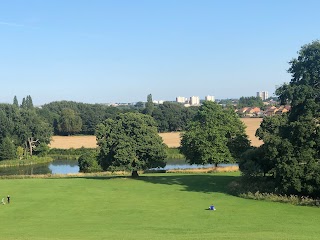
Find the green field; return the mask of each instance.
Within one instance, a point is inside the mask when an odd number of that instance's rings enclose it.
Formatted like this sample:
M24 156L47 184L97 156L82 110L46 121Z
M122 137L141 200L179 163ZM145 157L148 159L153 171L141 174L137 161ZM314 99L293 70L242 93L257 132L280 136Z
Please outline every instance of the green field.
M319 222L320 208L296 206L288 204L243 199L229 195L226 191L228 183L238 177L239 173L222 173L218 174L154 174L142 175L138 180L122 177L100 177L48 179L0 179L0 193L1 198L10 193L12 203L0 206L1 226L0 239L105 239L300 239L319 239L320 233ZM217 211L204 210L212 203L216 206Z

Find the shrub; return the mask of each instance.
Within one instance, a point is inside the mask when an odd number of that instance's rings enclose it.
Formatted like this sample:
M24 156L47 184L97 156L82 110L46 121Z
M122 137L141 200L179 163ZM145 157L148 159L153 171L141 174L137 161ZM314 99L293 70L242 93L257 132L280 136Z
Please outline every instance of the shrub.
M79 157L78 162L79 167L81 172L89 173L90 172L101 172L102 170L101 166L98 164L97 157L96 153L88 152Z
M0 144L0 160L3 160L16 159L16 148L13 142L10 138L7 137L3 139L3 140Z

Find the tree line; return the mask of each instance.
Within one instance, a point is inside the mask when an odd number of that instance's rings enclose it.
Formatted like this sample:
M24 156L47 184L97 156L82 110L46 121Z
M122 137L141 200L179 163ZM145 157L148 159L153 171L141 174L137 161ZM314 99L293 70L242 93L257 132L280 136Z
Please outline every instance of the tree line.
M44 118L53 128L55 135L70 135L77 134L92 135L95 133L95 129L97 125L106 119L110 118L114 118L120 113L134 112L149 115L154 118L156 123L158 132L181 131L186 128L187 122L191 120L197 111L196 107L185 108L183 105L171 102L165 102L159 105L155 105L152 101L152 96L149 95L145 106L138 104L132 106L122 107L116 107L99 104L92 104L69 101L58 101L49 103L42 106L41 108L37 109L38 114Z
M23 98L22 105L19 105L16 96L13 104L0 104L0 160L21 158L43 153L48 150L48 144L53 133L53 129L51 125L37 113L37 109L33 105L31 95Z

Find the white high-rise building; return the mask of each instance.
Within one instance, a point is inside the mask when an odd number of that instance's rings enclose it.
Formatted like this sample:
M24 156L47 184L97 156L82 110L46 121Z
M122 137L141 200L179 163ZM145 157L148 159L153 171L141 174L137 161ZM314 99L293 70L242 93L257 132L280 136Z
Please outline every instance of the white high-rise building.
M268 93L267 91L263 91L261 92L257 92L257 97L260 97L263 101L269 98Z
M180 96L176 97L176 102L181 103L185 103L187 101L186 97L183 97Z
M200 105L200 100L198 96L194 96L190 97L190 105Z
M209 96L205 96L205 100L208 101L213 101L214 102L215 101L215 97L213 96L211 96L207 95Z

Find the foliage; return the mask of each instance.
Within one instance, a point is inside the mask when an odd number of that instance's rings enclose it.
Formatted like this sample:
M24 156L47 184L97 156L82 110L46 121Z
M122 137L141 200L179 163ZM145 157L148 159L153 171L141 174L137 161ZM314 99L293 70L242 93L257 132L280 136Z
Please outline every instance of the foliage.
M17 149L17 157L21 160L23 157L24 153L24 149L20 146L18 146Z
M132 170L135 175L138 170L142 170L154 167L164 167L165 165L164 159L166 158L165 146L163 143L162 138L158 135L154 120L150 116L137 113L126 113L124 114L120 114L114 119L106 119L103 123L98 125L96 132L97 141L100 151L98 158L100 164L104 170L116 170L120 169L125 170Z
M15 97L14 95L13 104L15 107L19 107L19 105L18 100L16 96Z
M43 105L41 109L39 109L40 115L46 118L47 122L51 124L54 128L55 133L60 134L58 127L58 122L62 113L63 109L70 109L74 111L74 113L78 113L80 117L82 122L82 126L80 134L89 134L93 135L97 124L101 123L105 119L114 117L117 113L121 112L125 112L129 110L121 110L115 107L108 106L101 104L93 104L81 103L70 101L56 101Z
M19 108L15 105L11 104L0 104L0 144L6 136L11 139L15 147L15 154L18 146L22 147L32 155L34 150L42 143L45 144L49 144L52 133L52 129L37 113L32 104L32 100L29 95L24 102L24 108Z
M152 95L150 93L147 97L147 101L145 105L144 113L151 116L154 110L154 104L152 99Z
M230 193L237 196L248 199L263 200L275 202L288 203L295 205L306 206L316 206L320 207L320 199L314 199L306 196L290 195L275 193L275 187L274 183L271 178L261 177L257 177L254 179L244 178L238 179L235 181L231 182L228 186Z
M44 163L47 163L52 161L54 160L50 157L46 157L30 156L29 157L25 159L7 160L0 161L0 167L10 167L17 166L32 165Z
M98 163L96 154L91 152L87 152L79 157L78 161L79 169L80 167L80 172L90 173L93 172L101 172L102 170L101 166Z
M155 120L157 123L159 133L160 132L167 132L180 131L185 130L186 127L188 122L194 117L197 111L198 107L189 107L187 108L182 105L178 103L166 102L164 102L164 103L157 106L154 110L152 116Z
M168 148L167 147L166 152L167 157L166 160L172 159L170 160L175 159L181 160L185 159L185 156L182 154L181 153L179 149L180 148Z
M16 157L16 148L11 138L5 137L0 143L0 160L8 160L15 159Z
M20 107L23 109L32 109L34 108L32 99L30 95L29 95L25 98L23 98L22 103ZM15 103L17 103L16 101Z
M61 115L58 122L58 129L61 134L66 135L72 135L81 131L82 125L82 120L80 116L73 110L68 108L64 108L61 112Z
M46 156L48 153L50 148L49 148L48 144L44 143L41 143L35 148L34 153L36 155L42 157Z
M48 155L56 160L62 159L65 160L78 160L78 158L82 155L92 153L90 154L95 154L97 153L97 149L95 148L87 148L81 147L83 148L76 149L72 148L68 149L58 149L54 148L49 150Z
M280 87L276 92L279 96L281 103L291 103L291 111L287 114L279 116L265 118L262 123L256 134L265 143L259 148L262 153L263 162L253 158L247 160L253 161L262 168L265 168L265 174L270 175L274 178L275 185L281 193L316 197L320 197L320 123L320 79L319 75L320 69L320 42L316 41L302 47L297 58L290 62L291 66L288 71L292 76L291 82ZM256 172L257 176L260 173Z
M240 97L237 108L250 107L263 107L263 102L261 98L260 97L256 97L253 96L249 97Z
M239 118L232 109L224 109L218 104L213 102L205 101L198 111L198 112L193 121L188 126L186 132L182 135L181 146L181 151L186 157L190 164L206 164L231 163L236 161L242 152L243 152L249 148L249 141L245 132L245 127Z

